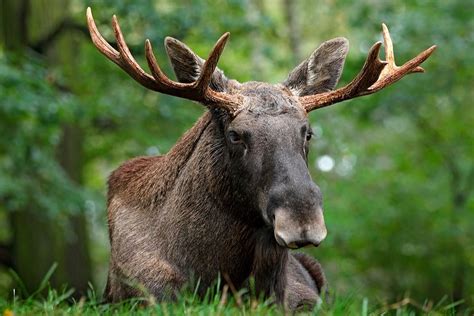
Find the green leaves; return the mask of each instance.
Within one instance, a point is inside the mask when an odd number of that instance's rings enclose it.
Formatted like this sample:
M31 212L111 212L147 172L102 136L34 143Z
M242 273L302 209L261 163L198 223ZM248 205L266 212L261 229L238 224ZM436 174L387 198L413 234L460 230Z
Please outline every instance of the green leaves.
M48 72L40 60L29 56L11 56L1 55L0 60L0 119L0 197L6 210L17 210L28 205L36 205L40 208L51 212L78 211L83 200L83 191L69 180L62 169L55 160L55 149L60 139L62 125L72 121L74 117L74 111L78 105L77 99L69 93L60 91L57 82L52 82Z

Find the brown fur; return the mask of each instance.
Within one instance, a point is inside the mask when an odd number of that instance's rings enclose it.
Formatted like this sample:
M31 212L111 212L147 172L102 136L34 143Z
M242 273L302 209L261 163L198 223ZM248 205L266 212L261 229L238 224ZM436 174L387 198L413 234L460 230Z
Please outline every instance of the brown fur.
M308 256L290 253L287 248L311 243L316 245L324 239L326 231L322 214L322 199L320 190L312 180L307 167L308 139L310 129L306 113L294 95L298 91L330 89L336 84L345 54L345 41L339 40L325 46L296 69L282 86L253 82L242 84L228 78L217 68L210 85L214 90L241 94L244 102L235 117L219 109L209 109L167 154L159 157L139 157L126 162L111 174L108 183L108 217L111 248L111 256L105 298L112 303L131 297L150 294L160 300L175 297L182 288L199 279L198 293L202 296L219 275L225 275L238 289L253 275L257 292L270 297L291 310L307 305L312 306L320 301L319 295L325 282L320 264ZM168 38L165 44L178 79L190 83L197 78L203 61L183 44ZM234 143L228 134L240 135ZM323 75L318 81L318 72Z
M322 267L318 261L304 253L294 253L293 255L308 272L314 281L315 283L318 294L322 294L327 286L327 281L323 271Z
M225 204L230 200L238 201L240 197L215 179L223 180L218 163L209 165L213 158L208 155L217 150L209 136L215 134L216 123L212 121L212 113L206 113L198 122L177 144L167 155L159 157L141 157L130 160L113 172L109 180L109 190L108 203L110 236L112 248L108 285L105 293L108 300L117 301L133 296L138 296L149 292L158 298L173 297L178 290L188 282L193 274L197 274L202 278L200 292L204 292L207 286L211 285L219 273L228 273L236 286L240 286L250 275L254 275L259 292L269 296L275 295L277 301L293 300L284 304L291 307L298 305L293 297L285 299L286 277L286 263L289 252L275 243L271 233L260 232L260 220L257 219L254 227L243 222L244 220L227 208L228 213L218 227L214 227L214 236L201 235L208 229L193 234L198 242L206 244L207 254L196 254L200 262L178 264L182 258L174 256L173 252L181 255L186 248L192 253L192 242L179 242L176 251L161 254L159 250L161 238L158 242L154 241L160 232L153 234L148 230L153 230L153 223L160 220L158 205L186 201L185 206L201 207L207 203ZM182 224L184 220L194 219L194 225L210 226L208 222L186 211L185 218L179 215L169 222L169 235L173 235L173 228ZM232 238L217 248L213 247L216 238L230 232ZM188 192L205 195L208 201L193 201ZM312 275L316 275L304 259L295 256ZM181 153L186 150L192 150L185 160ZM310 292L315 303L319 291ZM226 249L233 249L235 255L230 257ZM296 283L290 280L291 288L296 284L301 285L301 279ZM193 271L187 271L188 264L196 267ZM219 220L217 216L212 216L212 220ZM188 168L196 163L199 167ZM117 229L117 222L123 224ZM200 139L195 136L202 135Z
M310 264L314 268L318 268L319 271L313 269L313 272L322 273L322 270L318 262L308 256L304 255L305 260L304 264L300 259L302 254L298 253L292 253L286 268L286 284L284 302L285 309L292 311L306 309L312 309L315 305L319 305L322 301L320 297L321 292L320 288L325 285L318 283L320 280L315 279L311 271L307 270L307 264Z

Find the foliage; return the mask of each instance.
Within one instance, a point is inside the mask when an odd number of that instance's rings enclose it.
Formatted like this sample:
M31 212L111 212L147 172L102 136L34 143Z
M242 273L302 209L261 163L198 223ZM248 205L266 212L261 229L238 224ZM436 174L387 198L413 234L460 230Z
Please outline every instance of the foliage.
M61 124L72 121L77 107L77 98L71 94L60 90L48 79L46 69L42 61L32 56L26 56L22 58L1 54L0 59L0 100L0 115L1 119L0 130L0 175L0 200L4 201L4 210L17 210L30 205L36 205L41 209L56 213L65 211L77 212L84 198L83 189L76 186L68 180L55 157L55 147L59 143L61 131Z

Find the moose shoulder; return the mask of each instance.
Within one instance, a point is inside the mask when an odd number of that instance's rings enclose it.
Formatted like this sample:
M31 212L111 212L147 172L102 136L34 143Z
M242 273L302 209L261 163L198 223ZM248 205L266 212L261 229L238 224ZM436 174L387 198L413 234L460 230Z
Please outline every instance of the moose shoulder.
M325 42L306 60L293 70L284 83L275 85L258 82L241 83L226 78L216 66L229 35L223 35L205 61L176 39L167 38L164 44L179 82L172 81L163 74L153 54L150 42L146 40L146 55L151 74L146 73L135 61L126 44L115 16L113 22L118 51L108 44L98 31L89 8L86 15L93 42L102 53L142 85L152 90L199 102L209 109L166 155L158 157L141 157L128 161L111 174L109 181L108 215L111 250L109 273L105 296L110 302L144 294L142 289L160 299L173 298L179 290L194 278L200 280L200 295L222 274L237 287L243 286L250 277L254 277L257 291L292 310L304 305L316 304L325 281L321 266L311 257L289 252L290 248L312 245L318 246L326 237L321 192L310 176L307 165L308 145L312 134L307 115L309 111L354 97L372 93L398 80L408 73L421 71L420 64L433 52L434 46L401 67L395 66L389 34L384 25L387 61L378 60L379 43L374 45L361 72L349 85L333 91L339 79L348 50L348 40L339 38Z

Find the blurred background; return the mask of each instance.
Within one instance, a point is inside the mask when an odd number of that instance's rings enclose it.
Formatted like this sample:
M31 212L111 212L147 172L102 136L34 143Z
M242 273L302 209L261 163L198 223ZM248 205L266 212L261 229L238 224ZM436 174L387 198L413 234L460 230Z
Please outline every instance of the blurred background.
M385 22L391 30L397 61L401 64L433 44L439 45L437 51L424 64L426 74L413 74L379 93L313 112L310 116L315 133L310 160L311 173L323 192L329 235L320 248L307 250L324 265L333 292L338 296L366 296L373 302L392 302L407 296L419 301L462 300L468 305L474 302L474 36L474 2L461 0L441 1L343 1L239 0L225 1L157 0L153 1L21 0L2 0L0 10L0 296L33 292L53 264L58 263L51 280L53 285L74 287L78 296L92 286L101 294L105 283L108 259L108 245L105 198L107 176L121 163L135 156L164 154L203 112L204 108L190 102L153 93L137 84L93 47L85 23L85 7L91 6L100 30L113 43L110 18L117 13L127 42L138 59L144 65L144 39L151 38L161 66L172 76L162 43L165 36L173 36L185 42L204 58L218 37L228 30L232 35L219 64L229 77L242 81L255 80L277 83L284 80L288 72L325 40L340 36L348 37L351 47L340 84L348 83L360 69L370 46L381 37L381 23Z

